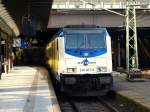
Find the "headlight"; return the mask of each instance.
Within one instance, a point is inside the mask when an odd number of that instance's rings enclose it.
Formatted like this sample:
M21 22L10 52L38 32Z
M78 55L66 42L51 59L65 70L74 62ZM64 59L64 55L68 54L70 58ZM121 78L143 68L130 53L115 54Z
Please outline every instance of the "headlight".
M69 73L73 73L77 70L74 68L67 68L67 72Z
M97 72L107 72L107 67L98 67L97 70Z

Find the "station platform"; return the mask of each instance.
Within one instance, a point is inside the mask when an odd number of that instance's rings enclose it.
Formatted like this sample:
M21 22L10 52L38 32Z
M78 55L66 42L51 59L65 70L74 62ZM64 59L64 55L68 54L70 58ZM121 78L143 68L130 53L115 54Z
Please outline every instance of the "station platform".
M48 72L45 68L39 67L35 67L23 66L21 67L14 67L14 69L7 74L2 74L2 78L0 81L0 112L60 112L60 108L55 95L54 89L53 89L51 81L50 82Z
M133 102L135 107L136 105L138 109L137 112L150 112L150 79L145 79L144 81L130 82L126 80L126 74L122 73L122 74L117 73L113 73L115 74L114 77L114 88L115 92L121 96L122 97L124 97L124 99L128 100L129 103L130 101L130 105L132 101L132 104ZM131 105L130 106L130 107L134 108ZM147 111L144 111L145 110Z

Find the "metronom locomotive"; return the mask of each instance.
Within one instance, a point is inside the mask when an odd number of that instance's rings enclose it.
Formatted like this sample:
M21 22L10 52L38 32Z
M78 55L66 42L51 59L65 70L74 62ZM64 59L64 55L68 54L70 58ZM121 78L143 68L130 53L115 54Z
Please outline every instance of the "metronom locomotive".
M97 26L91 25L71 25L63 28L58 31L47 45L46 50L46 58L48 66L51 68L52 74L55 80L57 85L62 92L66 92L73 95L73 94L94 95L103 95L107 93L112 87L113 83L112 72L112 64L111 43L111 39L109 34L108 33L106 28L101 28Z

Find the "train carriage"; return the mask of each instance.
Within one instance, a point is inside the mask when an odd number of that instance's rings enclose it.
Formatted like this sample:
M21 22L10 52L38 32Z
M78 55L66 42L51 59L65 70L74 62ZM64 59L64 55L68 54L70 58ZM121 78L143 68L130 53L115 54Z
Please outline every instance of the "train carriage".
M75 94L81 93L83 94L90 95L94 94L98 95L102 95L109 91L112 87L113 83L112 74L112 64L111 43L111 39L108 33L106 28L100 28L96 26L88 26L83 25L85 26L68 26L61 29L47 45L46 51L47 63L49 65L53 72L53 76L60 87L60 90L68 93Z

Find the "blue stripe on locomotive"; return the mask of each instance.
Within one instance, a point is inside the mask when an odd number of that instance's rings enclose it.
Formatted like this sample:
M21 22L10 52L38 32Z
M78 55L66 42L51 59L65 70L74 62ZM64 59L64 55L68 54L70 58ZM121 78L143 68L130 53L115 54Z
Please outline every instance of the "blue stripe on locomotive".
M107 46L106 48L102 48L92 49L89 48L89 49L80 48L76 49L65 49L65 53L70 55L82 58L87 58L99 56L106 53L107 51ZM63 28L59 30L55 35L61 37L65 37L65 32ZM106 31L107 31L106 28L100 28L102 29ZM108 34L107 32L106 34ZM86 53L86 57L85 55Z
M107 48L100 48L96 49L66 49L65 52L66 53L73 56L85 58L93 57L101 55L107 52Z

